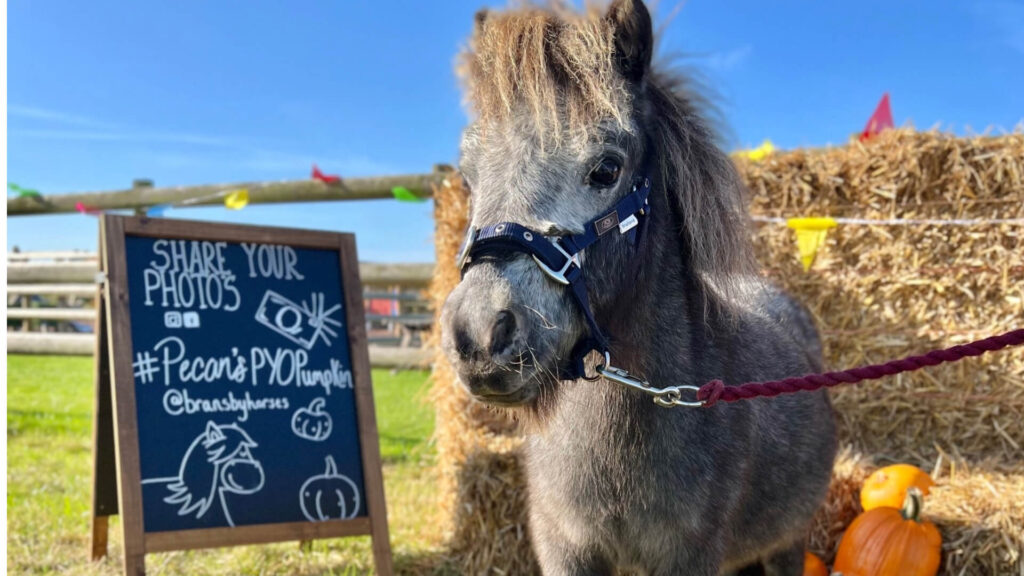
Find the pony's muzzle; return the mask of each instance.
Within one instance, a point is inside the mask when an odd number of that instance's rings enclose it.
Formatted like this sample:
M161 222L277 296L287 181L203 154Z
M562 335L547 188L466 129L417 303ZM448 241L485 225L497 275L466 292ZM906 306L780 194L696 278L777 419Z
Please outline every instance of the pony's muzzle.
M521 330L521 322L511 309L503 309L491 314L480 312L474 312L455 319L451 328L454 334L455 350L459 361L466 363L493 364L497 366L505 366L517 360L521 353L524 345L524 340Z
M444 347L463 384L471 394L485 401L502 404L512 404L527 400L524 385L531 378L534 367L528 341L529 327L520 314L506 299L491 293L486 294L460 287L453 292L445 306L441 319Z

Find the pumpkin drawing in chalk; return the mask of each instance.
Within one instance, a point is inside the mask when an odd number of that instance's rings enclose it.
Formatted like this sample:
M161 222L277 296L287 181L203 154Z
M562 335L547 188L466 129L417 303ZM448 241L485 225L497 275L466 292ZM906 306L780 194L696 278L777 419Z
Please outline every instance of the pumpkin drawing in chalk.
M332 429L332 419L329 413L324 411L326 402L324 398L320 397L314 399L308 406L298 409L293 415L291 423L293 432L301 438L313 441L324 441L330 436Z
M349 478L338 473L336 464L332 456L328 455L325 459L325 473L308 478L300 490L300 503L303 514L310 521L321 521L354 518L358 512L360 505L360 496L356 484Z
M923 495L928 495L931 487L936 484L927 473L914 466L907 464L896 464L881 468L872 473L864 482L860 495L862 506L865 511L880 507L900 508L905 500L907 490L912 487L918 488Z
M920 518L923 496L920 489L911 486L906 492L906 499L901 509L886 507L875 508L859 515L851 524L842 537L833 569L837 573L847 576L933 576L937 573L941 559L941 536L935 525Z

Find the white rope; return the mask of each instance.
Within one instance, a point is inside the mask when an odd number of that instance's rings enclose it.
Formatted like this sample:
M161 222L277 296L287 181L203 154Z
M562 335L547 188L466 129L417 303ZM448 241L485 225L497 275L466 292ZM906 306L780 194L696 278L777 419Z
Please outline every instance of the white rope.
M172 204L167 205L171 207L180 206L184 206L197 203L202 201L225 196L236 190L223 190L212 194L188 199Z
M929 225L934 226L970 226L995 224L1024 225L1024 218L998 219L876 219L840 218L832 218L837 224L852 225L897 226ZM753 216L751 221L765 223L786 224L789 219L780 217Z

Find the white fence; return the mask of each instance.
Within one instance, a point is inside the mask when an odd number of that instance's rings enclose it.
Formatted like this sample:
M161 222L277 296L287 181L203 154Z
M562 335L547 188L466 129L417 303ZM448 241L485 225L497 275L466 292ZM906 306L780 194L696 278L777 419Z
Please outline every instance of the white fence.
M96 317L95 307L97 266L97 254L89 252L28 252L24 253L8 253L8 286L7 344L9 353L75 355L90 355L94 353L94 335L91 331ZM368 305L367 316L371 363L378 367L426 367L429 363L429 352L423 347L424 334L430 329L433 316L422 293L429 283L433 270L432 264L394 264L360 263L360 274L364 288L364 302ZM389 303L386 314L379 311L380 303Z

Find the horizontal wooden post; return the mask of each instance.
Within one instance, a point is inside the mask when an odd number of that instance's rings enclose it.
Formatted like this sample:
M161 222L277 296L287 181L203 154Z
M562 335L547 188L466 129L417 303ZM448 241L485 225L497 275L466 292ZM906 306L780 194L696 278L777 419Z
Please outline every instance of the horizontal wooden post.
M394 197L392 190L401 187L422 198L432 197L432 187L440 183L446 174L443 169L430 173L344 179L337 183L327 184L313 179L269 182L248 182L180 187L166 187L156 188L138 187L115 191L36 196L24 196L7 199L8 216L53 213L76 213L76 204L80 203L90 209L103 210L126 209L142 209L157 205L169 205L181 207L223 204L225 195L233 190L244 189L248 190L249 204L310 202L344 200L389 199Z
M94 354L95 335L91 334L12 332L7 332L8 354L80 355L85 356ZM370 345L369 349L371 366L383 368L429 368L432 354L428 348L405 348L376 346Z
M359 273L363 285L376 286L383 286L400 285L407 287L425 288L430 282L434 271L434 263L383 263L359 262Z
M92 308L18 308L10 307L8 310L8 318L15 319L28 319L51 320L74 321L94 321L96 317L96 311Z
M94 334L17 332L7 331L6 335L8 347L8 354L32 354L90 356L94 354L95 338Z
M53 283L81 283L96 282L97 263L93 262L61 262L57 263L11 262L8 266L8 282L12 284ZM360 262L360 275L364 285L379 286L399 285L422 288L428 285L432 277L434 265L429 263L382 263Z
M23 263L17 262L8 263L8 282L12 284L45 283L94 283L98 269L97 262L87 262L40 263L34 262Z
M84 283L80 284L7 284L7 291L8 295L25 296L36 295L75 296L86 298L94 298L96 294L96 288L95 284Z
M403 301L426 302L426 300L422 295L411 293L396 293L386 292L373 291L369 292L364 292L362 296L364 300L388 300Z
M86 260L97 261L97 253L85 251L34 251L32 252L10 252L6 255L9 262L20 262L32 260L54 260L58 261L81 260Z
M367 321L388 321L406 325L421 326L428 326L433 323L433 314L426 313L422 314L402 314L394 315L367 313L365 317Z

